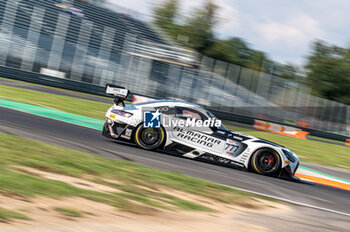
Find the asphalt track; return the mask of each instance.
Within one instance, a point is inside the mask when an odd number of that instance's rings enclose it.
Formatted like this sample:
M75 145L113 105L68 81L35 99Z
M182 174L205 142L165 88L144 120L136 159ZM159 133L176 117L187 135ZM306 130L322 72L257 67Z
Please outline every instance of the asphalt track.
M100 131L30 114L0 107L0 131L27 138L34 139L103 156L108 158L123 159L139 163L151 167L159 169L180 172L192 176L208 180L237 188L272 196L302 205L307 205L311 207L345 215L350 217L350 192L343 190L322 185L301 182L301 183L263 176L240 170L220 166L160 153L142 150L132 146L118 143L101 136Z

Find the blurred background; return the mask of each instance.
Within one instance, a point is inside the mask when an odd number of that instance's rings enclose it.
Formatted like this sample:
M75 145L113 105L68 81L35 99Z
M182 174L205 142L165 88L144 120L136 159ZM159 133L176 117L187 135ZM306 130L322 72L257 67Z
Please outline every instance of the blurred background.
M243 39L235 36L224 38L217 36L216 29L219 22L225 20L219 13L220 7L215 1L202 1L200 5L183 13L179 0L167 0L147 3L150 7L149 14L145 15L117 4L113 1L53 0L0 0L0 76L32 81L70 89L74 88L81 91L102 94L105 85L110 82L130 89L132 93L153 98L179 98L202 105L233 120L250 123L255 119L261 119L299 127L345 135L350 135L350 49L332 45L320 40L314 40L304 64L283 64L273 60L264 52L255 49ZM277 31L265 30L263 34L272 35ZM145 2L140 0L140 6L144 6Z

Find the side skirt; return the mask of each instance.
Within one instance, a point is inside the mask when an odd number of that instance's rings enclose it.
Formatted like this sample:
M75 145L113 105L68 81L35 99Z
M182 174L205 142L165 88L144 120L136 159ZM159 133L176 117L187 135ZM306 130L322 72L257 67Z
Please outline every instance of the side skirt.
M227 159L224 158L219 156L214 155L209 153L205 153L197 158L199 160L207 161L211 163L219 164L225 166L238 168L243 169L247 169L244 165L244 164Z

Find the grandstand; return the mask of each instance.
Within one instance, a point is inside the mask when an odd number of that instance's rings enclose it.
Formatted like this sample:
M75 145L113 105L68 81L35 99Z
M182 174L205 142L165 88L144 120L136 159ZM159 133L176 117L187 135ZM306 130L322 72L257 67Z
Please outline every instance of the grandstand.
M102 57L104 52L109 54L104 54L104 58L119 64L122 49L124 45L126 33L130 33L134 35L138 38L147 40L164 45L164 41L145 24L125 14L119 14L110 10L86 2L72 1L72 3L62 3L61 1L47 0L32 0L8 1L0 0L0 16L2 32L10 32L17 42L22 43L21 39L23 39L27 45L25 49L37 50L28 56L34 56L34 64L30 67L26 67L26 71L40 72L41 67L53 68L65 73L66 78L69 78L98 84L98 80L91 76L92 70L82 70L84 75L79 75L79 70L73 70L73 65L82 66L86 64L76 64L77 57L85 59L84 55L91 57ZM22 64L21 57L15 57L12 53L2 54L2 64L9 67L17 68L21 68ZM70 8L78 10L80 14L75 14ZM89 58L84 60L89 63Z
M17 75L39 75L49 78L54 78L59 83L61 79L74 81L75 85L90 86L94 90L108 83L113 83L127 87L134 93L157 98L171 97L180 98L218 110L243 116L260 117L283 123L304 120L311 122L312 128L347 133L347 123L350 119L350 107L337 103L311 96L308 89L301 86L294 86L286 81L268 74L258 72L234 65L199 56L195 52L169 44L161 33L130 15L95 5L86 1L68 0L0 0L0 70L16 70ZM331 112L340 112L331 116Z
M196 53L185 49L172 46L165 43L160 35L153 31L149 26L127 14L116 12L87 2L73 1L41 0L22 0L8 1L0 0L1 39L2 47L8 47L0 53L0 65L22 70L99 85L104 85L108 82L123 84L135 91L147 95L153 95L157 97L165 97L170 94L190 100L196 100L191 96L183 93L182 88L165 88L170 85L174 86L182 78L182 84L186 78L198 79L185 87L192 89L193 93L212 84L203 100L209 104L223 98L218 95L221 91L216 89L216 82L220 81L220 77L214 78L210 72L204 72L192 68L196 66ZM223 95L232 97L229 106L233 101L243 106L243 102L253 106L249 99L240 99L240 93L235 96L229 93ZM172 69L181 71L181 76L175 80L168 76ZM145 83L137 88L136 83ZM259 102L265 102L261 98ZM210 99L205 100L210 95Z

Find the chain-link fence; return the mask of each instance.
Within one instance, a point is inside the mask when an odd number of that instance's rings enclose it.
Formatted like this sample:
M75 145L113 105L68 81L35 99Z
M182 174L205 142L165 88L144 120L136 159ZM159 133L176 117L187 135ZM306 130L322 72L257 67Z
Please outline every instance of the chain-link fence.
M133 92L156 98L181 98L216 110L234 114L301 126L314 129L346 134L350 135L350 107L343 104L312 96L308 87L267 74L254 71L243 67L204 57L198 60L195 64L185 65L185 61L176 52L182 49L173 49L170 60L159 56L164 55L164 51L158 48L168 49L167 46L153 46L155 56L145 54L152 54L152 43L164 44L163 40L145 24L133 18L98 7L85 2L72 1L38 0L0 0L0 65L26 71L35 72L53 76L102 86L109 82L127 87ZM142 52L138 52L137 45L146 40L142 44ZM74 5L74 12L68 11Z

